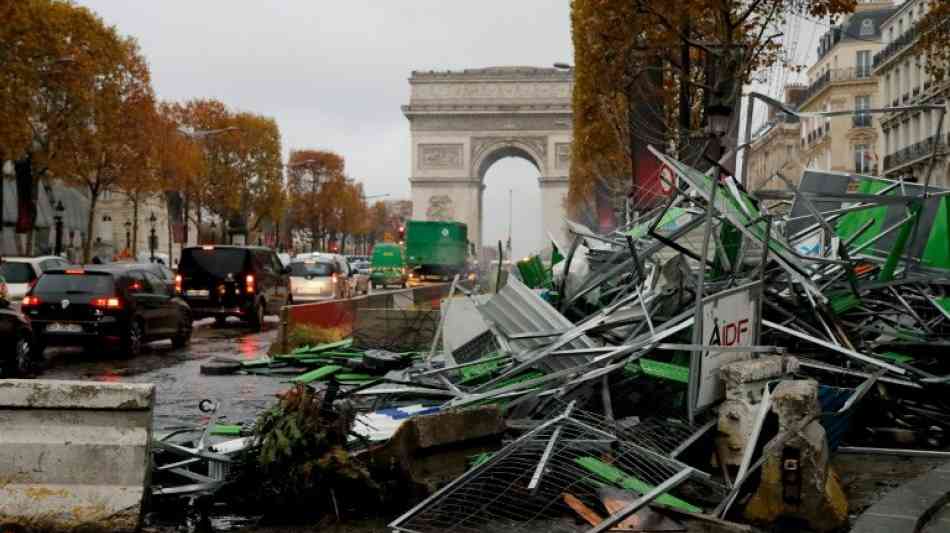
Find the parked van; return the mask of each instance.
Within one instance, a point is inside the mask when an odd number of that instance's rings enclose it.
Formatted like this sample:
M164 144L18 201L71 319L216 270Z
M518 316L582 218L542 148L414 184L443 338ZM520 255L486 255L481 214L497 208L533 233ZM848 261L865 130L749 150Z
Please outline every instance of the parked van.
M394 285L404 288L407 286L407 274L403 257L402 249L398 244L390 243L381 243L374 246L371 261L371 268L370 281L374 289Z

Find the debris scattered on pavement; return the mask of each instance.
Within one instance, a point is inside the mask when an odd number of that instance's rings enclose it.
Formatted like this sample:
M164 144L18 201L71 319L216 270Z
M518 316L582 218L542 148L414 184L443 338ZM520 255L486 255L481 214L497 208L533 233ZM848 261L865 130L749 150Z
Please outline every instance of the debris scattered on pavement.
M312 387L325 387L326 409L346 409L332 445L320 449L343 468L352 456L367 460L342 479L367 484L388 478L411 482L415 504L389 525L395 531L595 531L643 529L679 532L691 520L751 531L740 522L767 523L794 518L821 532L846 526L849 505L829 459L836 451L931 456L946 453L950 408L939 394L950 380L950 363L936 348L950 346L950 193L934 187L863 176L808 170L797 187L778 174L768 190L748 191L716 165L705 173L654 151L673 178L668 202L638 216L633 224L604 235L570 222L571 245L553 244L550 262L534 256L514 264L503 285L484 295L452 283L449 296L423 320L439 323L433 335L420 337L416 319L405 320L370 345L358 334L248 361L212 363L239 372L269 374L295 385L289 397L306 398L310 416L319 411ZM239 441L295 477L322 459L299 455L291 443L318 437L278 409L270 413L269 437ZM182 461L215 463L229 457L200 443L195 447L158 446L165 452L178 452ZM214 489L215 476L186 474L193 486L156 492ZM218 424L205 433L247 439L243 427ZM287 478L287 488L305 493L317 487ZM476 423L482 408L494 413L491 424ZM174 463L157 468L182 475Z

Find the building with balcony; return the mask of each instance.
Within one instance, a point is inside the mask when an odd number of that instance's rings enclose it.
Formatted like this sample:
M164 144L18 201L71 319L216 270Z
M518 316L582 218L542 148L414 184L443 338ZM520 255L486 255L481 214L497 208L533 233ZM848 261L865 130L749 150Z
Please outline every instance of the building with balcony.
M947 107L945 100L950 94L950 82L931 80L926 71L926 58L914 50L918 39L918 24L932 3L926 0L908 0L883 22L882 30L885 46L873 57L873 68L884 104L892 107L934 104L940 102ZM912 181L924 181L935 149L938 157L930 183L939 186L950 186L950 159L948 152L950 119L944 116L942 131L939 127L940 111L916 110L891 113L882 116L880 120L879 150L882 155L882 175L893 179L902 178Z
M799 118L771 108L765 125L752 135L753 140L747 152L747 184L752 190L763 189L784 189L784 184L777 180L768 181L777 172L792 180L798 180L803 170L800 151L801 124ZM790 85L785 88L785 102L796 101L805 88L801 85Z
M878 83L873 71L873 56L881 50L882 24L898 10L890 1L865 2L858 3L855 11L823 36L819 45L817 62L808 69L809 83L797 103L799 112L824 112L869 109L881 106ZM872 115L857 114L823 118L803 119L801 126L800 144L803 167L815 169L875 175L880 172L876 147L879 143L878 118Z
M781 171L784 176L794 182L799 179L804 168L876 175L880 172L876 147L879 143L878 118L869 114L845 115L828 118L806 118L801 120L772 110L766 127L755 136L747 153L748 160L747 183L754 189L768 183L767 188L779 187L779 183L767 180L776 172ZM891 1L865 1L858 2L854 12L823 35L817 50L817 61L808 70L808 83L786 87L784 102L800 112L819 112L870 109L882 104L872 65L874 55L881 50L882 25L897 9Z

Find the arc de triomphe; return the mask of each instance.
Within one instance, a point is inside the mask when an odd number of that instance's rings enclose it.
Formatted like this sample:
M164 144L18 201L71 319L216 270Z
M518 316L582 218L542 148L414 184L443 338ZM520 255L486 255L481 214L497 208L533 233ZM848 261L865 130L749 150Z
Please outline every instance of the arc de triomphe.
M482 200L483 180L488 169L497 161L505 157L521 157L538 168L542 210L542 243L546 243L548 231L564 244L564 203L568 187L572 117L571 110L572 74L557 69L528 67L495 67L458 71L413 71L410 80L410 103L401 107L410 124L412 147L411 193L413 205L413 220L456 220L468 224L470 241L480 250L482 234ZM517 225L518 213L516 205L514 218Z

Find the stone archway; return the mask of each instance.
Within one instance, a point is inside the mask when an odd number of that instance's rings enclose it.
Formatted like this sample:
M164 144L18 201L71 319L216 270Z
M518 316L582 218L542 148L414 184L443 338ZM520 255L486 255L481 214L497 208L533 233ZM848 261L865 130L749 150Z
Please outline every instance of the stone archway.
M414 219L433 220L456 220L467 224L471 242L481 245L482 194L484 174L498 160L507 157L519 157L528 161L538 169L541 194L543 242L548 231L564 244L564 201L567 193L571 135L571 96L573 83L571 73L547 68L521 67L495 67L460 71L413 72L410 78L410 103L401 109L409 121L412 141L412 168L410 177Z

